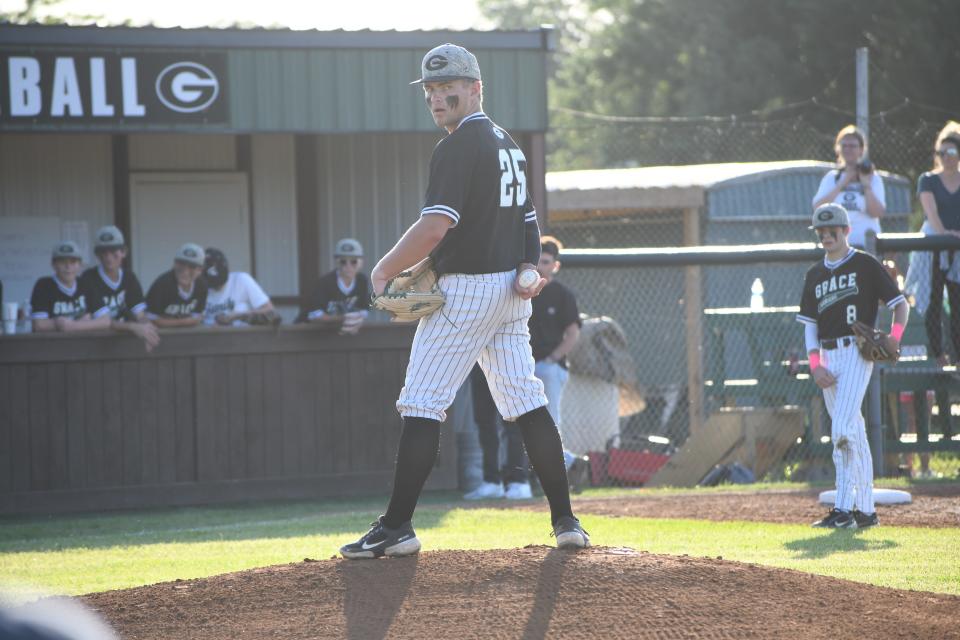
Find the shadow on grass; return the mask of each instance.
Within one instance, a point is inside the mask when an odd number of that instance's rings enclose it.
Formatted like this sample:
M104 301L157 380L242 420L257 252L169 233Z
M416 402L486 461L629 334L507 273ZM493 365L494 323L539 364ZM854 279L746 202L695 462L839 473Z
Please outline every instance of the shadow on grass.
M877 540L863 537L862 533L855 530L833 529L828 533L824 533L807 538L791 541L784 544L785 548L799 553L799 559L821 559L837 553L860 552L874 551L894 548L900 545L892 540Z
M371 521L386 508L387 496L350 501L300 502L292 503L170 508L118 513L8 519L0 520L0 553L60 551L78 548L93 549L119 546L290 538L315 535L343 535L346 542L354 540L367 530ZM421 500L416 516L417 527L428 528L438 526L450 511L459 507L435 496Z

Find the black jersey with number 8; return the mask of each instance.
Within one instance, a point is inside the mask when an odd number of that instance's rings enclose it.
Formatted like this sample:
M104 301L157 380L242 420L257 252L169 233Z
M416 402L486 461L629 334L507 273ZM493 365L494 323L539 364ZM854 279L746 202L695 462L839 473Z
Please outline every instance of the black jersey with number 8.
M853 334L851 327L857 320L875 327L878 311L877 301L883 301L890 309L904 300L896 283L878 261L872 256L860 250L851 249L847 256L835 263L819 262L810 268L806 276L799 313L797 319L805 323L816 323L820 340L833 339Z

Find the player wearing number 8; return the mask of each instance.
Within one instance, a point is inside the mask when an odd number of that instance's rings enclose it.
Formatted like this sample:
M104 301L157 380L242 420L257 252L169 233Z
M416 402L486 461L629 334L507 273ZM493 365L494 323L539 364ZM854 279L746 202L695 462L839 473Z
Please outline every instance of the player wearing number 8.
M797 320L805 325L805 340L813 379L823 390L825 403L831 418L831 437L836 475L836 499L834 509L814 525L819 527L864 528L877 524L872 491L873 473L872 460L861 407L874 364L861 356L852 326L861 321L870 327L876 326L879 300L895 310L891 337L899 343L908 315L907 302L888 273L873 256L850 247L847 240L850 229L847 212L841 205L831 203L819 206L814 213L812 226L825 251L824 259L811 267L807 273Z

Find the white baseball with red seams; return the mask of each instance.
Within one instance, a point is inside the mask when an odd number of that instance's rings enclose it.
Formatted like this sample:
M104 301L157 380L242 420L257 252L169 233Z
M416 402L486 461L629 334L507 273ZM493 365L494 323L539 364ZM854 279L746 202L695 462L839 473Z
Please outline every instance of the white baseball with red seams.
M518 283L521 288L526 289L535 285L540 279L539 273L535 270L531 269L526 269L519 274L518 279Z

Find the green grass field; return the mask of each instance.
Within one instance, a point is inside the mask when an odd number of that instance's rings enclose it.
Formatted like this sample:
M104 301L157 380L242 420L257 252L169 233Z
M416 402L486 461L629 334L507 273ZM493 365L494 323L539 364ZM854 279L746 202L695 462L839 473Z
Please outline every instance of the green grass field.
M333 557L341 544L357 537L382 506L383 497L350 502L339 501L262 504L227 507L169 509L101 515L0 519L0 587L18 600L31 598L35 593L80 594L211 575L269 565ZM888 587L960 594L960 529L883 527L863 532L813 530L807 526L742 522L719 522L585 516L583 520L595 545L624 546L655 553L713 557L793 569ZM463 509L455 494L425 495L417 514L416 526L425 550L514 548L530 544L552 544L545 515L522 510ZM770 489L789 489L796 485L772 485ZM614 491L597 491L587 495L610 495Z

